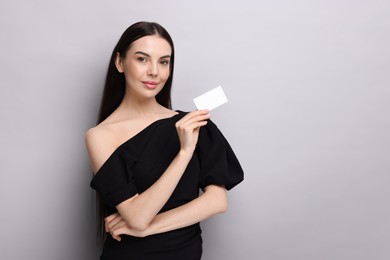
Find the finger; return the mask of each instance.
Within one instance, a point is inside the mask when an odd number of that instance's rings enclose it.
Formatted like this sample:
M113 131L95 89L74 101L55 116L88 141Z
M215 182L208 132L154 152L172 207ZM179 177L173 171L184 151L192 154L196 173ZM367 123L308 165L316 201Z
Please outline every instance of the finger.
M193 129L197 127L202 126L206 124L207 124L207 119L209 118L202 118L202 120L199 120L188 122L188 126L189 126Z
M208 114L209 112L209 110L205 110L207 109L203 110L195 110L190 112L186 114L183 118L191 118L191 117L204 114Z
M191 121L195 120L196 121L203 120L210 117L210 114L208 110L200 110L198 111L194 111L188 114L188 118L187 116L186 121Z
M179 122L184 123L190 120L195 117L204 115L208 115L209 113L209 111L207 110L197 110L190 112L177 122Z
M121 220L121 221L111 228L110 231L111 236L118 241L121 241L121 239L120 235L125 234L124 232L126 231L128 227L125 221Z
M110 222L117 217L117 213L113 213L115 214L112 214L105 218L104 217L105 227L106 232L110 232L108 230L108 223Z
M195 129L201 129L199 128L207 124L209 122L205 121L194 121L196 122L192 122L184 126L181 126L180 129L181 131L186 132L193 133Z
M209 114L205 114L197 115L189 119L187 122L188 123L194 122L205 121L209 119L210 119L211 115L208 113Z
M110 221L118 216L120 214L117 212L115 213L114 213L108 216L103 220L107 221Z
M122 220L123 219L119 217L113 220L109 223L107 225L108 232L111 232L115 227L116 226L122 222L122 221L125 222Z
M126 229L126 227L120 227L116 229L111 232L112 236L116 236L116 237L121 235L124 234L124 233Z
M113 239L117 240L119 243L121 240L121 239L120 235L117 235L113 233L110 233Z
M127 226L121 226L123 227L119 227L111 232L112 237L119 241L121 240L121 235L129 235L132 233L130 232L129 234L129 230Z
M111 230L112 226L113 226L120 221L121 221L122 217L118 214L114 214L109 216L109 218L106 218L105 221L105 226L106 232L109 232ZM116 216L112 216L114 215L115 215Z
M118 222L114 225L110 227L110 232L114 232L114 231L124 227L127 227L127 223L123 220L122 220Z
M200 125L205 125L207 121L210 117L210 114L206 114L204 115L200 115L190 118L183 122L182 121L178 121L176 124L176 128L180 130L188 130L190 131L194 129L194 122L196 127L197 126L199 125L198 123L202 122Z

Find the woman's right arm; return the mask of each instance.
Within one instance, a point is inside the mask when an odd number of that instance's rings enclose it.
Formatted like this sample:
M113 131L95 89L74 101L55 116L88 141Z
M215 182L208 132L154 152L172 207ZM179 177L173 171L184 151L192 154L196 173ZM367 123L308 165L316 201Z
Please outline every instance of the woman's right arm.
M167 201L172 194L192 157L198 138L200 127L206 125L210 116L207 110L195 111L189 113L176 123L176 127L180 142L180 150L169 166L159 179L150 187L142 193L134 196L117 205L117 210L127 224L131 227L137 230L145 230ZM93 149L93 140L87 138L86 141L92 164L94 166L95 157L99 157Z

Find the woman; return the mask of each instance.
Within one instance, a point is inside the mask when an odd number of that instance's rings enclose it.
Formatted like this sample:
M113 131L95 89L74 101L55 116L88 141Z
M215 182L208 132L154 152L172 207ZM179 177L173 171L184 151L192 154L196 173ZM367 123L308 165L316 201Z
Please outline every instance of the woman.
M212 216L227 210L227 200L226 191L242 181L243 173L238 161L226 140L211 120L208 110L194 111L189 113L171 110L170 94L174 64L174 47L171 38L165 29L156 23L140 22L129 27L123 34L113 51L108 70L97 126L89 130L86 135L86 144L94 174L91 185L97 192L100 203L100 234L104 234L103 229L111 234L105 238L101 259L171 259L200 259L202 252L202 242L199 222ZM199 196L200 187L204 192Z

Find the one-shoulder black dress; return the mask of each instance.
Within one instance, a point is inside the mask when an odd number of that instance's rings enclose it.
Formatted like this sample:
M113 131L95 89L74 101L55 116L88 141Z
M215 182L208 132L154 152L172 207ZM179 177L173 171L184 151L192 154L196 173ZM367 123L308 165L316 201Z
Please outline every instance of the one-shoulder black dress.
M105 208L107 215L117 212L115 206L136 194L140 194L157 181L178 153L180 145L175 123L187 113L179 111L179 113L171 117L155 121L133 137L122 144L115 150L94 176L90 186L98 192ZM172 195L161 210L163 212L177 207L187 203L199 196L199 190L211 184L224 185L228 191L243 180L243 171L235 155L227 141L214 123L210 119L207 125L201 128L196 149L192 158ZM108 235L104 243L101 259L116 260L160 260L164 259L175 260L200 260L202 253L202 241L199 223L176 230L141 238L123 235L122 240L118 242Z

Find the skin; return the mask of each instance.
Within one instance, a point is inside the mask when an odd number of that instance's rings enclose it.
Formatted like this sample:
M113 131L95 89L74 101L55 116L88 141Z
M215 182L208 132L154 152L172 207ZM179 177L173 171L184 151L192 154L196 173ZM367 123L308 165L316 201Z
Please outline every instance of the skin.
M207 110L191 111L176 123L176 127L180 142L180 150L169 166L159 179L147 190L128 199L117 205L118 212L106 218L106 231L119 241L121 240L121 235L129 235L141 237L173 230L197 223L212 216L227 211L227 200L226 189L222 186L210 185L204 188L204 193L194 200L186 204L166 212L159 214L158 213L170 197L184 172L193 154L198 138L200 128L208 123L205 121L211 117ZM166 40L158 36L145 36L133 42L125 57L116 56L116 66L119 72L124 73L126 81L126 89L124 98L118 108L104 121L87 132L85 138L93 172L96 173L117 147L134 136L156 120L173 116L178 113L159 105L155 98L164 85L170 74L169 67L171 48Z

